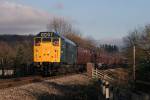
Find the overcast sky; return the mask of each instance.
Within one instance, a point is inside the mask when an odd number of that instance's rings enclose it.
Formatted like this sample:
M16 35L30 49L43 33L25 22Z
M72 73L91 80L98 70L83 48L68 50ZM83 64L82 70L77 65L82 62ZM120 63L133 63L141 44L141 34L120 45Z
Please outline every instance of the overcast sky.
M119 39L127 35L129 31L133 30L133 29L150 23L150 12L149 14L150 6L150 0L73 0L21 0L0 0L0 33L3 34L35 34L40 31L44 31L46 30L46 26L48 22L52 17L57 16L59 17L62 16L68 19L72 20L73 24L85 35L83 36L91 36L97 40L102 39L100 40L107 39Z

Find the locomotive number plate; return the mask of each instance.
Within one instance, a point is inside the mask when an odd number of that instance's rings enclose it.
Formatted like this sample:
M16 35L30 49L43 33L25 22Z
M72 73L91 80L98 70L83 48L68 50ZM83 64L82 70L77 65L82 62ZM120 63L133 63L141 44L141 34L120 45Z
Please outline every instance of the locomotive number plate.
M52 37L53 36L53 32L47 32L49 33L43 32L41 33L41 37Z

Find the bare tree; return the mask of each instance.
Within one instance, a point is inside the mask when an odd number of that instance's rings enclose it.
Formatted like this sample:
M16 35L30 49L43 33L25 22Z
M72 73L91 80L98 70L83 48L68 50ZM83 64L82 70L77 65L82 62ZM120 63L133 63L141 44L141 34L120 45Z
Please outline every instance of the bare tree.
M0 42L0 58L1 66L0 66L2 70L2 76L4 76L4 70L6 67L10 67L12 64L12 60L14 56L14 54L13 50L8 44L4 42Z
M69 39L73 41L79 46L84 48L91 49L91 48L94 49L96 45L95 41L94 40L94 39L89 38L85 38L80 35L81 34L72 33L70 34L66 34L65 36Z
M143 31L143 33L140 39L139 44L140 48L144 50L145 52L145 54L146 52L150 59L150 25L146 25Z
M75 42L78 46L86 48L90 48L88 49L95 47L95 44L93 39L90 38L92 37L88 38L83 38L78 30L73 27L71 23L67 20L66 20L63 18L53 18L47 26L48 31L52 31L57 32L63 35L69 39Z
M0 54L0 58L2 58L5 62L5 63L7 66L15 55L14 51L11 47L10 45L5 42L0 42L0 51L1 49Z
M140 39L140 34L142 33L138 33L140 32L136 29L135 30L129 33L129 35L124 38L124 42L126 47L132 47L133 45L137 45Z
M139 77L139 79L143 79L143 77L150 77L146 75L150 75L150 73L147 71L150 71L150 68L146 66L149 66L150 62L150 25L146 25L145 27L137 29L132 32L127 36L124 39L125 46L124 51L126 52L124 52L126 57L127 57L130 64L133 64L133 60L132 60L134 55L133 52L133 45L134 47L136 52L135 55L135 60L136 58L135 62L136 68L135 70L137 74L136 73L136 77ZM148 80L150 80L149 78ZM147 74L144 74L145 73Z
M48 31L52 31L57 32L64 35L65 34L72 33L72 25L69 21L64 19L65 18L55 18L57 17L53 18L54 19L50 20L50 22L47 26Z

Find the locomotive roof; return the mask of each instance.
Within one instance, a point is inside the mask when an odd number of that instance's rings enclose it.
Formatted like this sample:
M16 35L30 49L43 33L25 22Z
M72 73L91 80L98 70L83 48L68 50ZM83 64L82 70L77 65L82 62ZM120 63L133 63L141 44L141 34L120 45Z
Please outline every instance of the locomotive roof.
M59 36L67 42L75 46L77 45L72 41L61 35L57 33Z
M40 33L35 36L38 37L42 37L41 34L43 33L47 34L46 33L54 34L60 37L66 41L67 42L75 46L77 45L72 41L68 39L62 35L56 32L40 32ZM48 35L50 36L47 37L54 37L52 36Z

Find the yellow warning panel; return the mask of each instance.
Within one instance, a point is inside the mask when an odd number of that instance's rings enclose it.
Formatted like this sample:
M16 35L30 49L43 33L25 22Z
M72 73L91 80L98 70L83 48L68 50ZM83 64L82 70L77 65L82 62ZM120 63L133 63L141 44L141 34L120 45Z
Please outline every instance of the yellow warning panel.
M52 39L52 42L41 42L41 43L37 45L38 44L34 45L34 62L60 62L60 57L61 57L60 53L61 49L60 42L61 44L60 38L56 39Z

